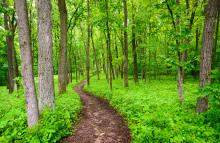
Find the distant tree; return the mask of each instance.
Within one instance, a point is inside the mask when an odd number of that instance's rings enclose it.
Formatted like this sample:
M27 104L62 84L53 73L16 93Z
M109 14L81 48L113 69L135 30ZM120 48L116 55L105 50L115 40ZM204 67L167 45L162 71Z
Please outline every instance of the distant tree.
M184 70L183 63L182 63L184 60L184 53L185 52L181 51L180 45L181 47L180 39L178 39L177 41L176 39L176 44L178 51L177 50L178 56L178 61L179 63L177 72L177 76L178 84L177 83L178 91L179 99L181 104L183 104L184 100L184 86L183 88L184 84L183 86L184 76ZM176 31L177 33L181 33L180 22L181 22L180 19L180 14L177 14L176 24L177 28ZM180 4L180 0L176 0L176 4L179 8Z
M217 56L216 53L218 52L216 52L218 45L218 39L219 33L219 29L220 21L219 23L220 15L220 11L218 11L217 21L216 25L215 34L215 40L212 53L212 69L215 69L216 64L217 60Z
M112 89L112 85L113 73L112 56L111 51L111 37L109 23L109 0L105 0L106 16L106 23L107 37L105 36L106 37L107 51L107 70L106 68L107 78L109 83L110 89Z
M14 11L12 15L11 18L7 12L7 9L9 9L8 5L5 0L2 0L3 5L6 10L6 12L4 12L4 21L5 31L6 29L8 33L6 37L7 51L8 70L8 85L9 93L11 93L13 92L16 85L16 81L15 78L16 78L18 74L17 69L16 59L16 55L14 43L15 32L17 25L15 17L15 13Z
M181 50L180 45L181 47L180 39L178 38L176 38L176 42L177 52L178 59L177 76L177 84L179 100L181 104L184 102L184 89L183 85L184 75L184 69L183 65L184 57L184 52ZM171 18L173 26L174 29L177 34L180 34L181 30L180 25L181 27L180 13L179 11L176 17L176 21L174 15L174 14L167 0L165 2ZM176 6L180 7L180 0L176 0Z
M39 88L39 108L41 112L45 107L51 108L55 108L54 85L53 64L53 57L52 36L52 28L51 7L51 1L49 0L38 0L38 41L39 45L38 54L38 68Z
M99 81L100 79L100 75L99 66L98 57L96 56L98 56L94 41L93 32L93 30L94 32L93 27L91 27L91 37L93 50L94 56L94 60L96 68L96 73Z
M132 0L132 45L133 59L134 73L134 80L136 84L138 81L138 70L137 57L136 44L136 40L135 25L135 13L134 0Z
M88 25L87 30L88 33L87 34L87 38L86 53L86 70L87 84L88 86L90 83L90 43L91 33L90 35L91 31L90 18L90 0L87 0L87 8L88 12L87 19L87 27Z
M65 0L58 0L58 4L60 16L60 43L59 60L58 78L59 94L66 92L66 87L68 83L67 62L67 13L66 4Z
M38 108L37 99L35 91L35 87L33 71L32 58L31 43L29 22L28 21L27 7L26 0L15 0L17 17L19 32L20 47L21 49L21 58L22 74L24 90L26 101L26 105L28 122L28 126L31 127L35 125L38 121L39 117L39 113Z
M127 87L128 87L128 35L127 31L128 25L128 14L127 5L127 1L125 0L123 0L124 10L124 86Z

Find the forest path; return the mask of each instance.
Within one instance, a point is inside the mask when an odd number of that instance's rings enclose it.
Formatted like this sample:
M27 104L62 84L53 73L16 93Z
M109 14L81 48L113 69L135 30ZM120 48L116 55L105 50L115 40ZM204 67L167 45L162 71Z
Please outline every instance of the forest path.
M66 138L61 142L66 143L130 143L131 138L130 135L129 130L127 126L120 115L111 107L109 105L107 102L99 98L92 96L89 94L83 91L83 88L85 84L85 81L80 83L76 88L75 86L75 91L80 95L83 106L80 119L78 123L75 128L74 134L70 137Z

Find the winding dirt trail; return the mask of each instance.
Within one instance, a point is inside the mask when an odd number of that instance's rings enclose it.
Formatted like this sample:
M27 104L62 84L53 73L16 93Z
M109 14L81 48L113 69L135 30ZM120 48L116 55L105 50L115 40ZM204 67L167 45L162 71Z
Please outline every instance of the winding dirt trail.
M62 142L65 143L130 143L131 138L130 135L129 130L127 126L120 115L111 107L109 105L106 101L90 95L89 94L84 92L83 89L85 82L82 82L81 84L76 87L75 86L75 90L80 96L83 104L83 108L82 110L80 119L78 123L75 128L74 135L64 139Z

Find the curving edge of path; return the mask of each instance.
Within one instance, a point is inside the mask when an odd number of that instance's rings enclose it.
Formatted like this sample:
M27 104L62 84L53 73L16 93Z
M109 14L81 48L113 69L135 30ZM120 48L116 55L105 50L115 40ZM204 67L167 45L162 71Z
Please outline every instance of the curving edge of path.
M123 120L123 118L104 100L93 96L83 91L83 88L86 82L84 81L79 84L79 85L75 87L75 90L79 95L81 99L83 105L80 117L80 119L74 130L74 134L71 136L66 138L61 142L64 143L129 143L131 142L131 138L128 126L127 125Z

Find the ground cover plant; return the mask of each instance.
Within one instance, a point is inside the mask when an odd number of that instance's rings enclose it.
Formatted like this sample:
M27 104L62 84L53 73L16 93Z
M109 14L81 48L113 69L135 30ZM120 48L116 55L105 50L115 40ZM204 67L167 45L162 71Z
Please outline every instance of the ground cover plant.
M56 142L69 134L80 110L80 99L86 106L82 106L76 133L65 138L70 141L87 142L129 142L132 133L134 143L157 142L215 142L219 142L220 134L220 41L220 0L1 0L0 5L0 117L0 142ZM86 90L96 95L106 98L115 109L111 108L100 99L88 95L80 89L86 84ZM72 86L79 82L81 83L76 86L78 95L71 90ZM118 126L122 126L120 132L113 132ZM128 125L123 123L122 116L128 121ZM129 125L131 133L127 130ZM85 82L80 82L82 78ZM121 117L118 112L122 113Z
M38 125L37 125L31 129L27 128L26 112L25 107L25 99L23 95L23 91L19 90L18 94L9 95L5 86L0 87L1 92L0 95L1 100L0 109L0 142L5 143L16 142L25 143L23 142L40 143L49 143L58 141L62 138L72 133L74 123L77 121L81 106L80 99L77 95L73 90L73 88L76 84L76 81L68 85L66 93L61 95L56 94L56 107L54 111L52 111L49 109L45 109L40 116L41 118ZM57 85L57 76L55 79L55 85Z
M124 117L128 122L129 128L131 129L132 137L134 143L157 142L178 142L201 143L215 143L219 142L219 138L220 134L219 129L219 121L215 121L215 125L211 125L211 122L207 121L206 114L202 114L200 115L196 113L195 108L196 99L200 95L198 91L198 86L197 81L191 80L186 80L184 86L186 90L185 93L185 104L181 106L179 102L178 103L177 89L174 78L167 78L160 80L154 80L146 83L142 81L137 85L134 84L134 82L130 81L130 86L126 89L122 88L123 84L122 85L123 80L118 80L114 81L113 87L112 91L109 90L108 85L105 80L97 80L93 77L91 85L86 87L86 91L90 92L94 95L99 96L108 100L112 106L116 108ZM219 117L219 114L214 115Z

